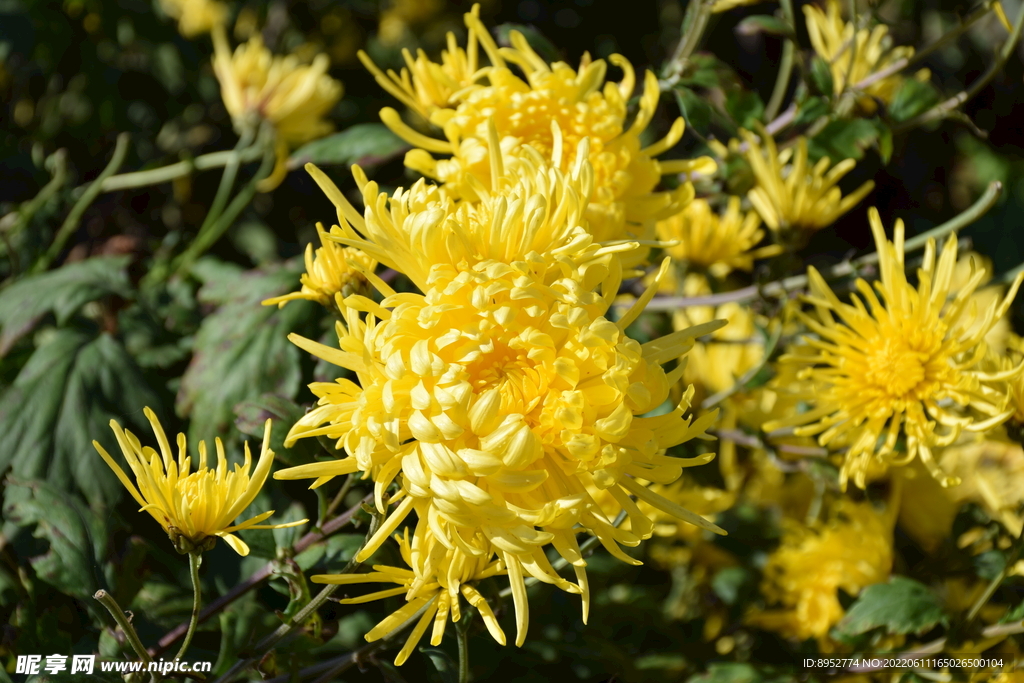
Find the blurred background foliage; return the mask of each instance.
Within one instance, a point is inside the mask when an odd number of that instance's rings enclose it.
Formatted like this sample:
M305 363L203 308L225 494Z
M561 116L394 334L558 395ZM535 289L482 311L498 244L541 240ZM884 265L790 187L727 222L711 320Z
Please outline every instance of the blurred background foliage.
M100 194L48 262L61 267L23 278L51 250L69 208L108 164L119 133L130 137L121 171L152 168L234 146L236 138L211 67L209 38L185 39L156 3L145 0L0 0L0 313L0 472L4 473L0 567L0 681L8 678L16 654L87 653L128 658L124 639L90 597L102 587L132 609L142 641L154 644L187 616L191 602L186 563L171 552L156 525L141 519L89 445L94 437L114 449L106 423L113 416L144 434L141 406L153 406L169 432L186 431L193 440L221 435L237 455L243 436L258 437L265 416L278 417L274 446L282 463L309 462L317 450L306 442L284 450L283 434L300 413L306 382L334 378L335 368L313 362L285 339L289 331L316 338L330 334L330 322L304 301L280 310L259 306L261 299L294 290L316 220L330 221L335 209L300 166L307 160L333 164L332 176L359 203L344 164L359 161L385 189L408 184L414 176L401 163L406 146L379 124L378 110L393 103L358 61L356 51L364 48L381 67L399 67L403 47L436 55L448 30L464 36L462 17L472 3L456 0L252 1L234 3L228 33L239 43L259 31L274 53L326 54L346 93L327 117L345 136L294 154L286 180L273 193L258 194L188 275L140 289L152 261L180 249L196 235L216 191L217 170L200 171L170 183ZM779 507L746 501L719 515L730 536L703 544L662 542L643 547L645 566L630 568L599 553L590 560L595 602L588 627L580 623L577 599L553 589L532 602L530 638L522 649L498 647L486 636L472 639L472 667L476 680L775 681L803 679L799 659L822 650L817 640L793 641L744 621L759 597L765 565L784 534ZM1019 54L963 109L963 115L892 137L890 151L873 128L819 138L861 159L843 189L874 179L871 197L814 238L787 266L833 263L871 244L863 207L906 220L910 234L924 231L968 207L994 179L1006 184L1000 204L964 232L1000 274L1024 260L1024 72ZM289 613L309 595L302 574L335 568L352 557L369 518L358 512L353 528L294 550L305 529L243 534L253 553L240 559L222 545L209 554L202 578L208 601L259 575L272 575L201 627L189 658L213 660L221 673ZM487 0L480 14L499 36L524 25L535 48L550 60L623 54L638 68L661 69L679 40L685 4L670 0ZM774 12L767 3L713 16L702 45L739 77L729 109L739 123L759 116L775 82L782 40L742 19ZM896 526L893 571L949 587L950 576L972 582L998 575L1007 533L969 502L958 509L953 529L984 528L993 555L977 554L947 538L933 548ZM302 634L259 662L259 670L270 677L349 653L383 612L329 604ZM882 648L915 633L923 642L939 633L960 602L907 590L898 593L911 617L892 625L871 621L870 602L892 597L864 592L859 620L834 638L855 648ZM955 93L984 73L1006 33L991 16L924 61L939 92ZM973 6L948 0L889 0L861 7L889 25L897 44L924 46L936 40ZM400 671L372 654L341 676L347 680L453 681L454 641L446 640L440 650L427 648ZM276 509L283 519L319 518L338 485L314 496L298 481L269 485L251 509ZM700 136L724 132L690 111L688 133L673 156L691 157L704 148ZM1005 582L994 599L1004 614L1024 598L1020 577ZM835 471L802 471L788 479L791 490L834 481ZM676 100L665 94L652 129L662 134L678 112ZM702 485L722 485L714 466L692 470ZM346 508L357 504L366 491L357 487L338 502ZM740 463L757 477L761 465L745 452ZM809 45L798 5L798 44ZM894 496L886 482L868 497ZM653 334L657 319L630 328ZM839 593L844 609L854 606L855 596ZM1006 0L1007 14L1016 15L1017 0ZM508 599L495 610L505 619Z

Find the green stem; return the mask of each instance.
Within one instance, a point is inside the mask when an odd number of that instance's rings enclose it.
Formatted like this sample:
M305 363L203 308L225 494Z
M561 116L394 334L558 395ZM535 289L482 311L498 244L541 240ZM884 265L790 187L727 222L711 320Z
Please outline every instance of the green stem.
M36 262L31 272L36 273L45 271L61 252L67 241L77 228L83 214L100 193L103 182L108 178L114 175L123 162L127 153L130 136L126 133L121 133L117 138L114 151L111 160L101 173L88 187L72 208L57 233L53 242L43 256Z
M794 58L795 46L794 41L787 38L783 45L780 68L774 88L764 114L766 120L774 120L780 108L786 92L789 86ZM782 0L784 5L789 4L790 0Z
M17 210L5 216L0 222L0 229L4 234L4 243L13 261L17 261L17 256L14 252L9 238L18 234L31 220L34 215L45 203L51 199L64 184L67 178L67 154L65 149L59 149L52 156L52 178L32 199L21 204ZM11 282L14 278L8 278L5 284Z
M943 118L949 112L957 108L975 96L990 83L1012 55L1024 29L1024 4L1021 4L1012 31L999 52L996 59L983 76L973 83L971 87L936 105L927 111L905 122L893 130L894 134L901 133L928 122Z
M103 605L111 615L126 637L133 649L143 662L150 663L153 661L124 612L120 607L112 596L104 590L100 590L95 593L93 597Z
M273 168L276 157L272 146L266 146L263 163L251 180L235 197L222 214L217 204L221 190L207 218L196 237L186 250L172 263L171 270L175 273L180 274L188 269L194 261L216 243L241 212L251 201L255 193L257 184L269 175ZM211 223L210 217L215 215L215 209L218 209L216 217ZM228 167L225 168L225 177L228 173ZM222 188L224 183L222 178Z
M695 297L656 297L647 305L646 310L674 310L695 306L716 306L731 302L746 302L768 297L780 297L807 286L808 280L806 274L793 276L761 285L757 284L727 292ZM926 246L929 239L936 239L969 225L988 212L1002 193L1002 182L992 181L984 193L972 206L948 221L906 241L904 245L905 254ZM864 266L879 263L879 254L875 252L854 260L842 262L822 273L827 280L851 276Z
M184 638L182 645L175 658L180 660L188 649L198 623L201 606L201 585L199 577L199 569L201 562L202 556L200 552L193 552L189 554L189 562L191 578L194 593L193 606L188 629Z
M714 0L691 0L684 18L682 35L676 49L664 71L666 77L660 84L662 90L667 90L676 84L680 79L685 71L688 58L698 46L711 14Z
M458 678L458 683L469 683L470 679L469 646L469 632L470 614L466 613L456 625L456 629L458 642L459 669Z
M194 172L227 166L232 160L237 158L239 162L244 163L257 160L262 154L262 150L257 147L250 147L239 151L227 150L210 153L158 168L121 174L106 178L99 189L104 193L164 183L189 175ZM84 190L84 186L75 191Z

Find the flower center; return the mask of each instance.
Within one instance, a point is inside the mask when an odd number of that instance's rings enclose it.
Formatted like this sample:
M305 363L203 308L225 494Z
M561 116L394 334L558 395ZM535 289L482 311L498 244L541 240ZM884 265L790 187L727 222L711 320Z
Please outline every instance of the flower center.
M930 354L913 348L905 338L887 339L884 345L869 353L865 379L867 383L879 388L883 392L895 398L905 397L919 387L927 377L927 364Z

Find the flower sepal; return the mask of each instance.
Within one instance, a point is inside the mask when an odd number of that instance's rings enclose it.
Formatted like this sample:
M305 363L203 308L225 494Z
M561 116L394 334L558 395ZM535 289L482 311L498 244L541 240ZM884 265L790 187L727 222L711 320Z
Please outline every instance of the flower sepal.
M213 536L201 535L195 539L191 538L175 526L168 526L167 531L168 535L175 549L178 553L183 555L190 554L200 554L211 550L216 546L217 537Z

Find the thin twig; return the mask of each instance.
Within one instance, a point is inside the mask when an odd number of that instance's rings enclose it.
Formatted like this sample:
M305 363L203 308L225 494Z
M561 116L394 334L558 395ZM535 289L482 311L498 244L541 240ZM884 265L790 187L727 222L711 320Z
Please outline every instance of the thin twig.
M701 404L702 409L709 410L736 393L741 390L762 371L769 361L777 346L782 334L782 325L778 325L769 338L760 361L748 370L729 387L706 398Z
M807 274L793 276L762 285L757 284L727 292L695 297L656 297L646 306L647 311L673 310L695 306L717 306L731 302L746 302L762 298L785 297L806 288L808 281ZM956 231L978 220L996 203L1002 191L1002 182L992 181L984 193L972 206L948 221L906 241L904 247L906 253L925 247L929 239L938 239L949 233ZM835 279L855 275L860 268L879 263L879 254L875 252L851 261L844 261L826 270L822 275L827 279ZM622 303L614 306L624 307L630 304Z
M276 562L271 561L242 583L236 586L223 596L213 601L202 610L197 621L201 623L223 610L240 597L260 584L271 576ZM373 494L371 493L338 517L323 525L322 529L311 531L293 545L293 553L297 555L323 540L349 523L358 512L363 504L373 500ZM189 624L188 620L163 636L152 652L152 656L159 656L169 649L173 644L187 632Z
M106 590L99 590L92 596L104 606L124 633L128 641L141 660L147 664L153 661L150 655L142 644L140 639L125 613L120 607L113 597Z
M707 432L717 437L749 448L760 449L772 449L778 452L807 457L825 457L829 455L828 449L820 447L804 446L789 444L767 444L758 436L734 429L715 429Z
M233 150L226 150L210 153L157 168L117 175L104 179L100 187L100 192L104 193L169 182L188 175L195 171L207 170L226 166L235 158L244 163L258 160L262 155L262 150L256 147L251 147L237 152ZM80 186L75 192L85 191L86 186Z

